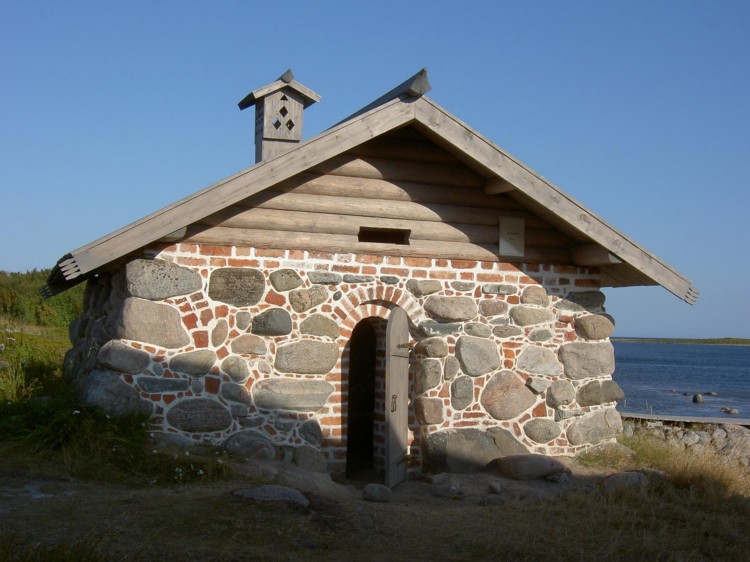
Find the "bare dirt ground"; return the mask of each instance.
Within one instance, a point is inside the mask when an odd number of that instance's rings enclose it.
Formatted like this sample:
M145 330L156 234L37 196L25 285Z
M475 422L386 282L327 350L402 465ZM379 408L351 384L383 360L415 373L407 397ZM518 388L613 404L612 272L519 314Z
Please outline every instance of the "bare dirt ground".
M592 494L607 473L572 464L572 473L566 482L507 480L490 473L467 475L444 475L433 482L412 479L395 487L389 503L364 502L360 488L334 484L327 475L306 472L282 463L240 468L250 477L173 487L143 488L79 481L5 468L0 471L0 537L11 537L20 545L86 544L109 560L426 560L463 560L492 558L535 559L534 543L540 540L546 527L554 528L565 499ZM276 502L257 502L232 494L236 491L260 485L265 480L301 490L311 502L308 507Z

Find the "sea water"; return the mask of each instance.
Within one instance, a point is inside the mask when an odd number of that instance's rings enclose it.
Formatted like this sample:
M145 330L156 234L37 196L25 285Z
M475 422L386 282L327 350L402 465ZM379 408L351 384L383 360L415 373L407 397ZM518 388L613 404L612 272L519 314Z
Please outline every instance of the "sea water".
M616 369L613 378L624 390L625 398L619 402L617 408L622 412L703 417L750 418L750 346L626 342L614 341ZM734 416L720 412L723 407L738 409L739 415ZM704 403L693 403L693 396L698 393L703 394Z

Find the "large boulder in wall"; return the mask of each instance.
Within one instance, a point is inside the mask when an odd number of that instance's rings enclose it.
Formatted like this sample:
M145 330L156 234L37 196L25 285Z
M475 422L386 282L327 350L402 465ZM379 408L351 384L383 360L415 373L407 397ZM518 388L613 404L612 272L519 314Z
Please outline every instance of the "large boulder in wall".
M615 368L614 349L610 342L599 342L595 343L581 342L574 342L561 346L558 353L559 360L563 364L565 376L572 380L579 380L587 378L608 377L613 373Z
M601 410L594 413L575 420L567 430L567 436L571 445L593 444L606 439L610 439L616 437L622 430L622 420L619 413L613 407L605 410Z
M486 430L469 428L467 429L454 429L433 433L425 437L427 463L430 471L435 472L446 471L460 473L476 472L482 470L492 461L503 456L526 453L526 448L508 431L501 428L493 428Z
M477 316L478 311L474 299L467 297L453 297L432 295L428 297L424 304L424 310L430 317L441 322L450 322L471 320Z
M211 274L208 286L208 294L211 299L229 304L238 307L245 307L257 304L260 300L266 289L265 277L260 270L248 268L235 268L229 267L215 270Z
M116 329L116 334L119 339L138 341L169 349L173 349L185 346L190 343L190 337L183 327L179 311L169 305L157 303L138 298L133 297L125 299L118 319Z
M536 401L536 396L524 383L522 379L512 371L504 370L493 375L486 384L480 398L483 408L494 418L500 420L508 420L516 417L523 412L533 406Z
M563 371L563 366L558 360L556 355L552 350L538 346L530 346L523 350L518 358L517 366L519 370L535 375L550 376L556 377L562 375Z
M169 424L180 430L191 433L201 433L226 430L232 425L232 417L228 409L218 401L207 398L192 398L179 401L167 412L166 419Z
M286 410L308 412L313 412L321 409L335 389L332 384L323 381L304 379L267 379L255 383L252 390L254 400L257 407L270 410Z
M150 357L146 352L135 349L118 340L111 340L102 346L97 354L97 359L99 363L108 369L119 372L135 374L143 371L150 365Z
M614 331L615 327L614 319L608 314L590 314L575 319L575 330L578 335L584 339L589 340L603 340L611 336Z
M224 449L233 454L247 459L264 460L272 460L276 458L277 450L274 444L264 435L254 430L245 430L233 434L222 443Z
M312 374L326 374L333 368L338 360L339 352L338 345L334 342L324 342L313 340L299 340L280 346L277 350L275 366L278 371L285 373Z
M162 300L170 297L189 294L201 290L202 286L202 278L198 272L161 259L136 259L129 262L126 266L126 287L130 296L153 300Z
M172 371L186 374L196 377L201 377L209 373L213 367L217 357L215 353L211 350L197 350L176 355L171 358L169 362L169 366Z
M555 306L560 310L577 313L582 312L598 313L603 312L603 306L605 302L605 295L600 291L582 291L569 293L566 297L557 302Z
M85 405L99 408L106 414L117 417L125 415L141 413L149 415L153 412L151 403L142 400L137 390L123 381L117 373L105 370L94 370L82 380L79 389L81 402Z
M458 339L456 346L456 356L464 373L470 376L477 377L493 371L500 365L501 359L497 344L491 340L482 339L470 336L463 336Z
M613 380L604 380L602 381L596 380L588 383L578 389L576 400L580 406L592 406L620 400L624 397L624 393L620 386Z

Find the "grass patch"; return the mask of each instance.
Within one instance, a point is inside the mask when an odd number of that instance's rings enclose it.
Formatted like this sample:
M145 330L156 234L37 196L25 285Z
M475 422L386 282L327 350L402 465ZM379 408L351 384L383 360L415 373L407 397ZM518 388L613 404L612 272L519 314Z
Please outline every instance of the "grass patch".
M156 448L148 433L148 418L142 414L112 418L95 409L84 407L66 400L52 399L44 402L30 401L0 406L0 444L6 456L10 458L42 461L44 466L55 466L65 476L103 482L125 483L138 486L170 485L227 478L234 475L228 455L212 447L187 449L171 448Z
M750 478L736 460L723 457L709 450L685 449L651 437L622 437L623 444L636 451L638 463L665 472L669 477L670 481L675 487L719 501L723 498L734 495L744 496L750 499Z
M126 482L137 485L162 485L223 478L232 475L226 456L212 448L196 449L192 451L155 449L148 432L148 416L137 414L113 418L96 409L79 404L73 384L62 375L62 367L65 353L69 347L64 328L25 328L20 331L5 332L3 358L7 366L0 370L0 444L7 459L31 459L44 460L47 466L57 465L66 475L101 481ZM0 461L1 467L8 464Z
M17 538L11 535L0 535L0 560L5 560L19 562L39 562L44 561L67 562L105 562L110 559L99 551L99 540L67 541L53 545L39 543L28 545L23 543Z
M723 457L709 449L685 449L678 445L647 435L621 437L619 441L623 446L599 447L578 457L581 463L590 466L596 466L621 471L647 468L662 472L667 476L670 487L699 495L705 499L720 501L731 496L741 496L750 499L750 480L746 470L734 459Z
M3 364L0 370L0 402L18 402L30 399L34 396L51 395L63 396L70 391L69 384L62 378L62 367L65 354L70 346L67 340L67 330L60 328L44 328L38 327L10 328L14 331L7 331L9 324L0 324L0 343L6 347L0 354Z

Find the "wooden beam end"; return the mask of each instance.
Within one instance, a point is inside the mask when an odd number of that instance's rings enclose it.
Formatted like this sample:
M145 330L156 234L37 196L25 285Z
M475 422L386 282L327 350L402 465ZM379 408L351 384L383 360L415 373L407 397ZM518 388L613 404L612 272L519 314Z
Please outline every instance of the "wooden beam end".
M622 260L601 246L595 244L576 247L571 250L571 257L574 264L582 266L601 266L623 264Z
M495 195L504 193L517 189L514 185L502 178L495 177L488 180L483 189L485 193L491 195Z

